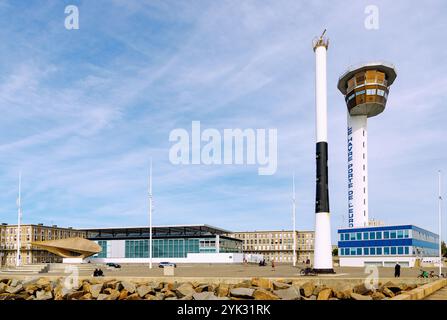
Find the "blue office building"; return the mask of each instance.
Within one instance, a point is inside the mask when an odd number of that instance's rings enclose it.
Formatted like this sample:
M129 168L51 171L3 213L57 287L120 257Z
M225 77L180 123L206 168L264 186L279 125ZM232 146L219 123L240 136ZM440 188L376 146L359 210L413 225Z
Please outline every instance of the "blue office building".
M439 261L439 250L438 244L439 238L437 234L431 232L413 225L399 225L395 226L381 226L352 228L342 229L338 230L338 246L339 250L340 266L351 266L360 267L369 265L373 265L389 267L393 266L398 262L403 267L411 267L416 266L423 262L426 263L435 263Z

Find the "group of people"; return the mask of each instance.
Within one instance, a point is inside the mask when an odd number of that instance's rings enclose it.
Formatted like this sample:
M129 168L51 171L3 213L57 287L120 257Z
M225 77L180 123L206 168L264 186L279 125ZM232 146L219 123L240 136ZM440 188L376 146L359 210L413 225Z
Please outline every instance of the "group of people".
M102 270L97 268L98 269L95 269L93 273L93 277L97 277L104 276L103 272Z

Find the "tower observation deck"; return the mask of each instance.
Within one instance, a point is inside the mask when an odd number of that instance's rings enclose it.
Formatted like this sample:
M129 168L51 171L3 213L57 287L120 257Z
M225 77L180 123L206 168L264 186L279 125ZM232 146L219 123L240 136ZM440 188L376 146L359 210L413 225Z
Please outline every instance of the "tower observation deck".
M348 184L348 227L364 227L368 225L369 218L368 207L368 181L367 140L367 118L373 117L383 112L387 102L390 88L397 76L395 68L392 64L381 62L372 62L349 68L339 79L338 88L345 97L347 108L347 140L348 166L347 170Z

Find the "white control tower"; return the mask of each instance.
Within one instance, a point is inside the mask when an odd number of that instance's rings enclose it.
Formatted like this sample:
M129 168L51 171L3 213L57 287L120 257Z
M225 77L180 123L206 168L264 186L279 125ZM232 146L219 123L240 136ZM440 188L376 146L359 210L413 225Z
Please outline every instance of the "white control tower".
M368 194L367 127L367 118L376 116L384 111L389 93L389 88L397 77L394 65L381 62L374 62L352 67L341 76L338 83L338 88L345 97L348 111L347 118L347 142L348 164L347 172L348 184L348 226L352 228L355 227L364 227L368 226Z

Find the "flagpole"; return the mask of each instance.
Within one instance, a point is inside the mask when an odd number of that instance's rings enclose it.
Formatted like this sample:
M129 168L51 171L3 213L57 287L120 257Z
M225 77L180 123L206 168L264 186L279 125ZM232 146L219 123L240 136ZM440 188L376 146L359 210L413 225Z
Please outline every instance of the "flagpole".
M441 170L439 170L438 173L438 215L439 223L438 227L439 237L439 260L440 258L439 265L439 276L441 276L442 272L442 205L441 184Z
M21 262L21 254L20 250L21 242L21 214L22 216L21 207L21 172L19 172L19 181L18 196L17 203L18 211L18 215L17 236L17 245L16 262L16 266L20 266Z
M150 163L149 183L149 227L150 231L149 248L149 260L150 258L149 266L151 270L152 268L152 255L153 257L152 250L152 232L153 234L152 225L152 178L152 157Z
M295 174L293 174L293 191L292 202L293 206L292 210L293 230L293 265L295 268L296 264L296 220L296 207L295 188Z

